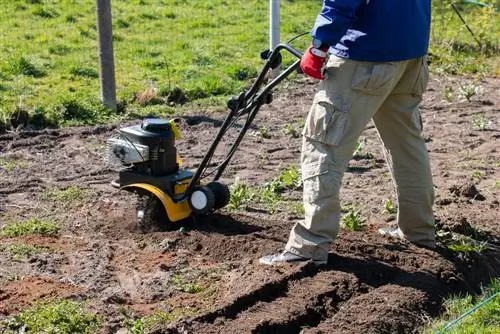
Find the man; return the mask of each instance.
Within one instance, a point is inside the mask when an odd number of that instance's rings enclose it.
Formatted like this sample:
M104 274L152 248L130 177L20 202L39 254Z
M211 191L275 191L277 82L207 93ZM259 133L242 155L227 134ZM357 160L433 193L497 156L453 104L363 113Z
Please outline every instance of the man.
M283 253L265 256L259 260L264 264L272 264L313 260L317 264L326 264L330 246L338 234L340 215L339 193L342 177L355 148L358 139L368 122L372 119L384 144L386 156L395 182L398 201L398 229L381 228L380 233L394 237L407 239L414 244L431 248L435 248L435 234L433 210L434 195L432 178L426 146L421 134L422 128L419 106L428 81L428 70L425 57L428 49L431 12L431 0L324 0L322 12L318 15L312 32L313 42L301 60L301 68L306 75L322 80L310 109L303 132L303 143L301 161L305 218L293 227Z

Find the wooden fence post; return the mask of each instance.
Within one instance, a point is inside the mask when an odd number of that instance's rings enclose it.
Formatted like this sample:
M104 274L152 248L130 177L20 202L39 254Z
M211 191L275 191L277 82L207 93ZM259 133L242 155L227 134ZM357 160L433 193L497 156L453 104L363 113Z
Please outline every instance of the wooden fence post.
M115 74L112 31L111 0L96 0L97 16L97 27L99 39L99 58L100 72L101 100L104 105L114 111L117 111Z

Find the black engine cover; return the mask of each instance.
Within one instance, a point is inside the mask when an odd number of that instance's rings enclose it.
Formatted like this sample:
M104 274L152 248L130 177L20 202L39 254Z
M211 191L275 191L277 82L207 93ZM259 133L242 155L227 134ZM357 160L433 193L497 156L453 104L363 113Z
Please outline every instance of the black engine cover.
M126 137L130 142L144 145L149 147L149 161L135 164L134 166L137 172L155 176L162 176L177 172L179 167L177 163L177 151L175 145L175 136L173 132L172 127L169 121L165 119L145 119L141 124L123 128L119 130L122 136Z

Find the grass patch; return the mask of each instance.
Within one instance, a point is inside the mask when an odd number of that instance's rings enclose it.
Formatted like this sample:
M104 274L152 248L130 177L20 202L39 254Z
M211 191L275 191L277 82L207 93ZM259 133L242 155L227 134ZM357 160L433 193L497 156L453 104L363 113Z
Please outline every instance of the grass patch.
M93 333L98 329L100 322L99 318L86 310L83 304L72 301L64 300L45 303L38 302L31 307L23 311L5 324L8 329L15 330L22 330L31 333L57 333L61 334L84 333Z
M192 309L176 309L168 311L159 310L150 315L140 318L135 318L133 314L129 312L122 307L119 311L125 318L123 325L127 330L129 334L142 334L149 333L152 329L167 325L181 318L182 317L195 315L196 311Z
M54 221L49 221L41 220L37 218L32 218L25 221L7 224L0 230L0 237L17 237L30 235L34 235L53 236L58 234L59 228L59 224Z
M15 243L17 244L11 244L5 247L5 250L16 260L23 260L32 256L33 255L45 252L49 249L48 248L35 246L27 244L19 244Z
M42 198L52 200L59 202L68 203L78 203L84 200L90 195L90 191L79 187L74 185L73 185L63 189L54 189L46 191L42 194Z
M170 283L174 286L174 288L177 290L188 293L193 294L199 293L200 292L204 290L204 288L199 284L198 283L186 282L185 278L179 273L177 273L171 277Z
M500 332L500 295L497 295L477 309L476 311L467 316L457 323L444 330L446 326L467 312L487 298L500 292L500 279L495 278L488 287L484 288L480 296L467 295L463 296L455 296L448 299L444 302L444 314L423 329L423 333L427 334L434 333L445 333L450 334L467 333L474 334L472 333L492 334Z
M2 169L9 173L13 172L16 169L20 169L28 167L26 161L20 159L10 158L0 158L0 169Z

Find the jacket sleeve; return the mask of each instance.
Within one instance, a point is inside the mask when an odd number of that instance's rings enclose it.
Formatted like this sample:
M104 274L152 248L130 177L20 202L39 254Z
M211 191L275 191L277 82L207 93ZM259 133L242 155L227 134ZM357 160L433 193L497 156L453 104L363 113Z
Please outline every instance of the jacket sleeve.
M319 39L329 46L333 46L337 44L347 31L356 17L357 10L362 6L367 4L367 0L324 0L321 13L317 16L315 24L311 34L315 38Z

